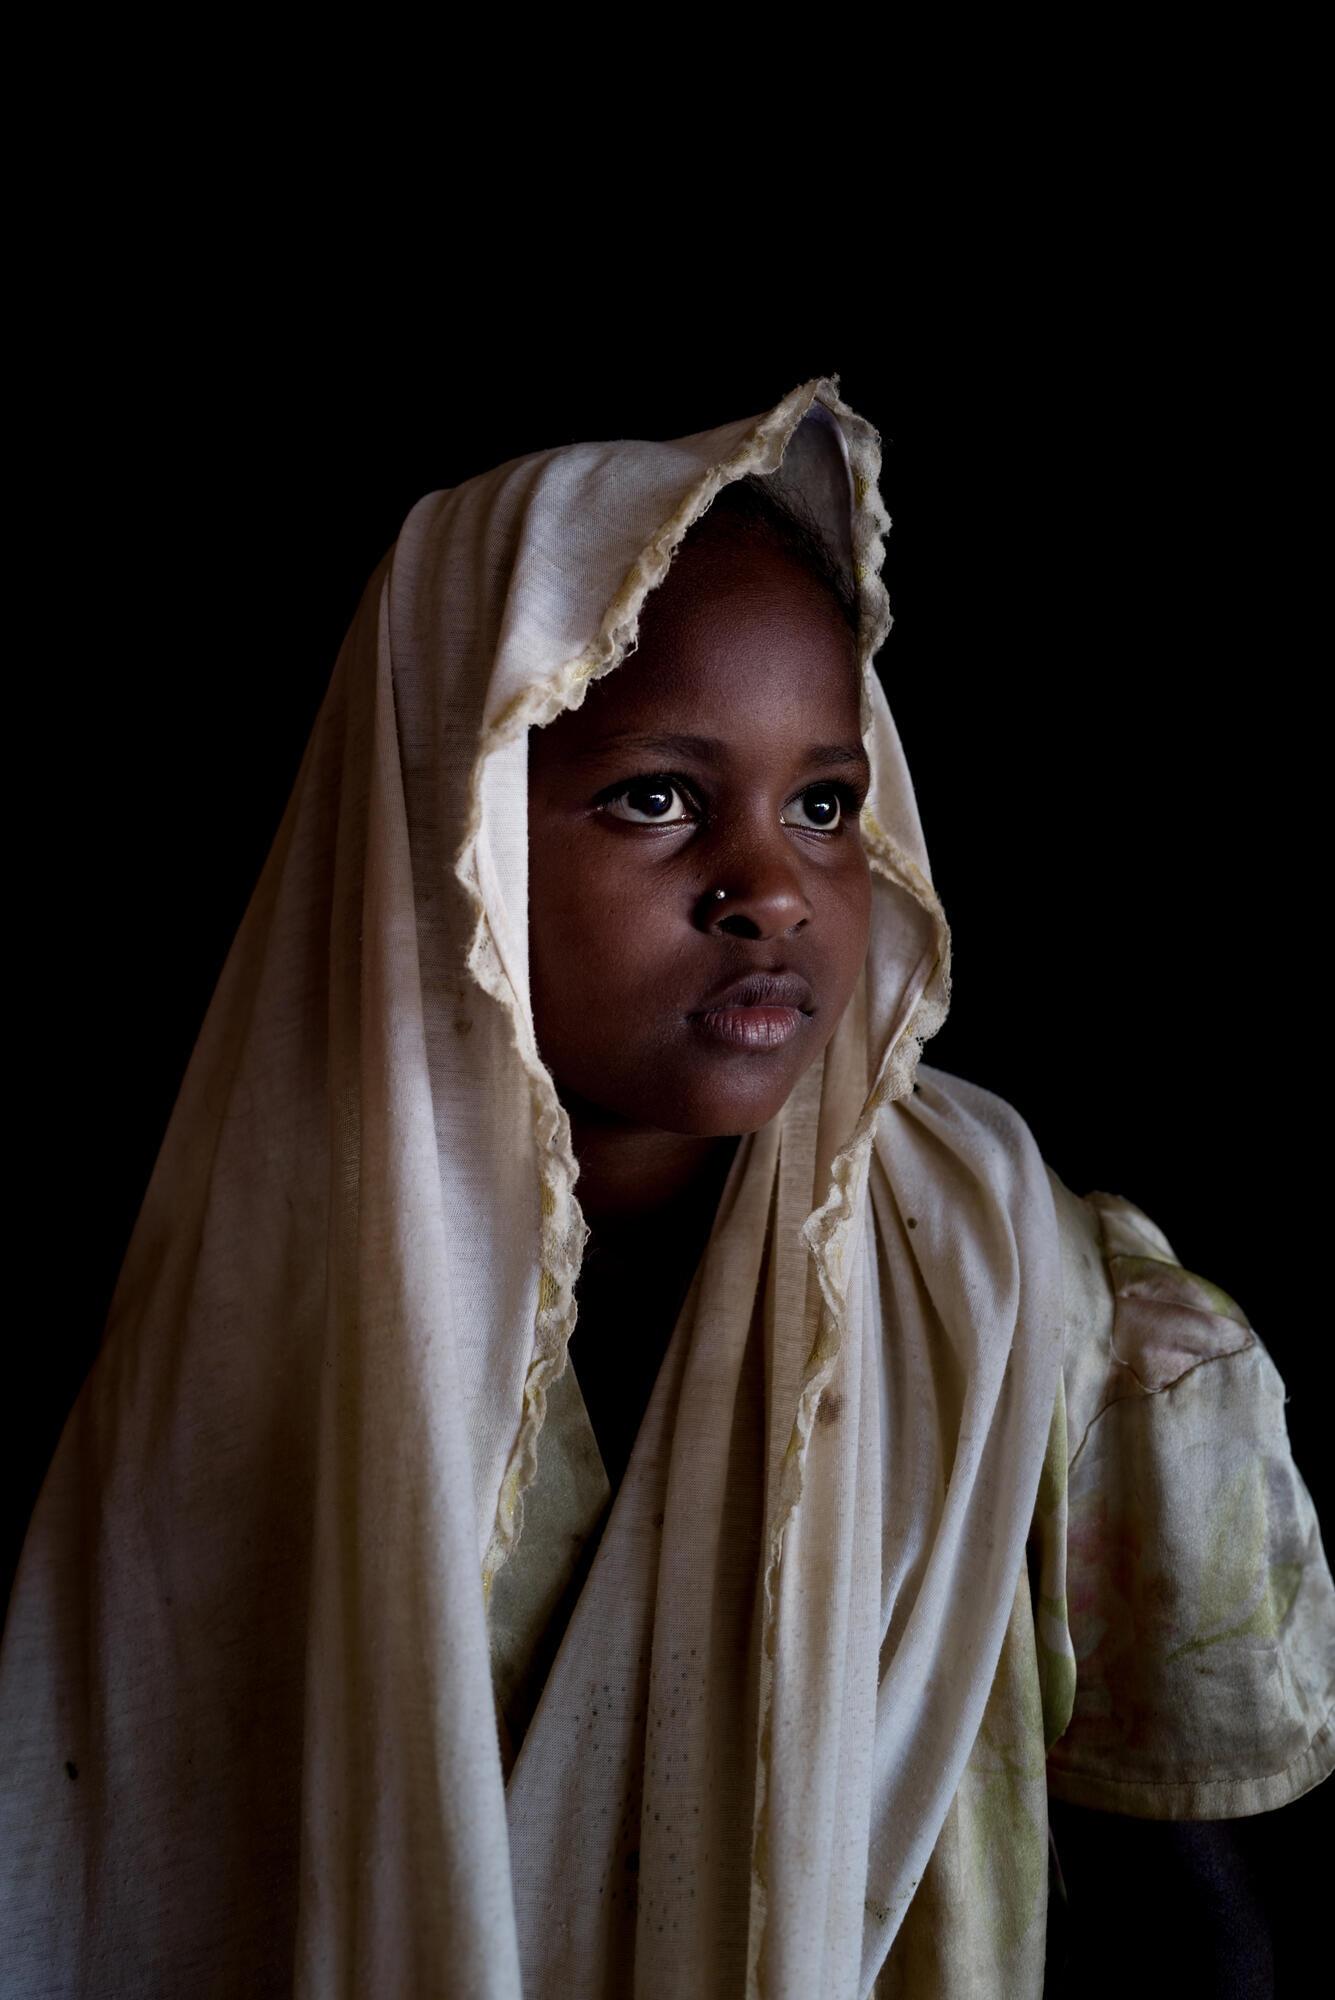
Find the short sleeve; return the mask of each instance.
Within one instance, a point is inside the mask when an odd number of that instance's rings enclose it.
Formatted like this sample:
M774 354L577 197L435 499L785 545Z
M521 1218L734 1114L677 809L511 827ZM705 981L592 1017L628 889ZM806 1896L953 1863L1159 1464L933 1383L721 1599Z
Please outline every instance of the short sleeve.
M1050 1796L1078 1805L1155 1819L1223 1819L1269 1811L1299 1797L1335 1769L1335 1590L1312 1500L1291 1454L1284 1412L1286 1387L1259 1337L1234 1299L1178 1262L1161 1230L1129 1200L1099 1191L1079 1199L1056 1183L1067 1300L1067 1350L1030 1547L1041 1568L1036 1613Z

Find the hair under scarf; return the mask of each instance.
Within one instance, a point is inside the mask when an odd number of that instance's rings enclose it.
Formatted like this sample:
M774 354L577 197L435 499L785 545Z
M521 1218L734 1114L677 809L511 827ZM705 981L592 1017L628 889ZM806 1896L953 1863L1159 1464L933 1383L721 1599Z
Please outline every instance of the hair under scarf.
M762 414L674 441L585 443L530 454L418 502L368 583L318 714L287 809L209 1006L121 1270L100 1354L61 1439L21 1555L0 1667L13 1991L390 1995L866 1996L936 1841L975 1737L1010 1617L1062 1363L1062 1296L1054 1196L1032 1133L1008 1105L917 1060L949 1005L949 945L903 753L873 661L888 629L877 433L821 377ZM771 1123L742 1140L585 1590L509 1779L500 1758L489 1652L491 1594L522 1539L550 1389L563 1370L584 1240L569 1122L535 1042L527 970L527 740L632 652L642 605L720 485L753 472L798 495L857 577L873 914L865 973L832 1039ZM604 1893L629 1841L639 1858L634 1902Z

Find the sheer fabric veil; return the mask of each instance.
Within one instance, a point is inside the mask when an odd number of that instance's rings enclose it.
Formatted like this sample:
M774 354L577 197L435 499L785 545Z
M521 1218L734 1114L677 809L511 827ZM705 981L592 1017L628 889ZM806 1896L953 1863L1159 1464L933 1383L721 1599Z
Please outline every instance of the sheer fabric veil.
M978 1727L1011 1614L1062 1364L1061 1273L1052 1191L1032 1133L1002 1099L918 1061L949 1005L950 948L903 750L873 660L888 631L877 432L819 377L760 414L668 442L617 440L536 451L418 502L368 583L313 728L289 802L202 1026L122 1268L99 1358L63 1434L24 1546L0 1660L5 1926L13 1991L474 1995L868 1995L940 1831ZM491 1590L522 1539L550 1387L563 1368L585 1235L567 1119L535 1045L527 971L527 739L633 654L639 610L721 484L754 471L798 492L853 568L859 590L873 918L866 972L830 1044L772 1123L742 1141L578 1617L508 1784L499 1758L487 1635ZM639 1859L634 1907L607 1893L628 1838Z

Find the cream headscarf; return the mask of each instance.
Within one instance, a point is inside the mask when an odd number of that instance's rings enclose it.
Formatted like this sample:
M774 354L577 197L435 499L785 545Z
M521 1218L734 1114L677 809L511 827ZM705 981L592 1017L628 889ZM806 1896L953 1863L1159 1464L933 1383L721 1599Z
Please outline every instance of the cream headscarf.
M370 1995L866 1996L926 1865L976 1735L1012 1609L1062 1362L1061 1276L1051 1185L1028 1127L1001 1099L917 1063L949 1004L949 933L933 887L910 777L872 659L888 631L877 433L818 378L761 415L668 443L617 441L535 452L417 503L369 583L340 655L287 809L203 1025L125 1258L99 1359L65 1431L25 1543L0 1664L8 1969L13 1992ZM866 972L829 1046L770 1125L743 1139L587 1588L507 1789L498 1748L487 1626L493 1585L520 1544L551 1384L562 1372L584 1239L568 1121L534 1043L527 972L526 740L627 657L645 598L720 485L752 471L792 484L848 553L859 583L873 918ZM605 1885L627 1840L638 1850L638 1898L612 1909Z

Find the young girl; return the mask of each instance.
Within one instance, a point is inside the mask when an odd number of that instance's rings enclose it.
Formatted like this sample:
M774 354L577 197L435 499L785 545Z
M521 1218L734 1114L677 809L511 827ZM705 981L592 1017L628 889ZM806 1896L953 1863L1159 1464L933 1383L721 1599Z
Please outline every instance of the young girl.
M101 1354L64 1434L26 1541L0 1660L5 1955L15 1993L688 1996L1040 1995L1047 1923L1049 1799L1140 1819L1219 1820L1275 1809L1335 1765L1335 1587L1283 1423L1283 1382L1237 1304L1179 1264L1158 1226L1122 1197L1068 1192L1008 1103L919 1059L947 1013L951 953L902 752L873 663L887 630L877 433L818 378L763 415L668 443L608 442L534 453L418 503L363 595L271 853L209 1009L121 1273Z

